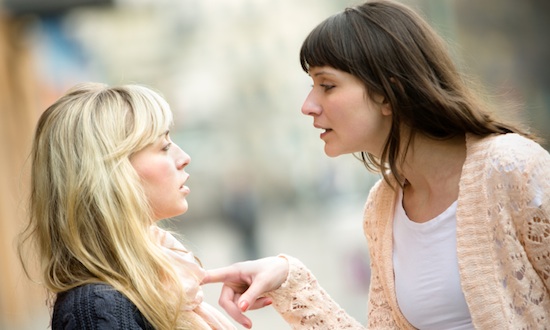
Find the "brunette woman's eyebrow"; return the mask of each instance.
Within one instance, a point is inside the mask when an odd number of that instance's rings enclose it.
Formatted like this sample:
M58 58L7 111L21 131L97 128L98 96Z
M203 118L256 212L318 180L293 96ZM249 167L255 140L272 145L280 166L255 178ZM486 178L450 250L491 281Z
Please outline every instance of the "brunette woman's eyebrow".
M335 74L330 72L324 71L321 71L314 73L313 76L316 77L323 75L329 75L334 76Z

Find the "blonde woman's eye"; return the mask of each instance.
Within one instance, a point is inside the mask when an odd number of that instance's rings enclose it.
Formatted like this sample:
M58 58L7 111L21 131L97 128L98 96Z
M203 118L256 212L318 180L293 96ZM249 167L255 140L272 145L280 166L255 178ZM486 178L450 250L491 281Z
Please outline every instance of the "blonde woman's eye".
M163 147L162 150L164 151L168 151L170 148L172 144L173 143L169 143Z

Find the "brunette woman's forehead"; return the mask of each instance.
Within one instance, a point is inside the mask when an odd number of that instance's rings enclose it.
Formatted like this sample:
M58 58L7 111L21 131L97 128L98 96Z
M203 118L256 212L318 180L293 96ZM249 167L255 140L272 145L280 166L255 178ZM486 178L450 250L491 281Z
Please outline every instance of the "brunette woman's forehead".
M332 70L336 70L336 69L331 67L325 66L320 67L316 66L312 67L310 67L309 70L308 75L312 77L316 77L328 75L329 76L335 76L335 72L330 71Z

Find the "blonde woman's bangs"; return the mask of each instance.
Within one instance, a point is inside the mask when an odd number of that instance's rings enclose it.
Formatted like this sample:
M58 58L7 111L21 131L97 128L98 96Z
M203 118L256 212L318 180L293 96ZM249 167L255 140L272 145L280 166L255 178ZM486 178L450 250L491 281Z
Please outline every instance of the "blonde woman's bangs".
M154 142L164 133L169 129L173 122L172 114L168 103L157 93L145 87L136 85L116 87L112 90L117 96L116 102L124 102L126 110L124 114L125 118L125 127L120 127L123 131L116 147L108 157L112 159L118 159L125 158L134 153L144 148Z
M173 120L172 114L168 103L158 94L144 87L138 86L132 86L127 89L129 99L130 111L127 115L127 131L129 135L127 137L129 144L133 144L133 152L139 151L154 142L171 127Z

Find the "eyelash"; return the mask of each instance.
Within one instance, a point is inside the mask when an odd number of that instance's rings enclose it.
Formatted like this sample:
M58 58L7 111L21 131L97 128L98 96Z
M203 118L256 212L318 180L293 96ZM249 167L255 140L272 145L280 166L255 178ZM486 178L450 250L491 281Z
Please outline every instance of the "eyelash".
M335 87L334 85L324 84L320 84L321 87L324 88L325 91L327 91Z

